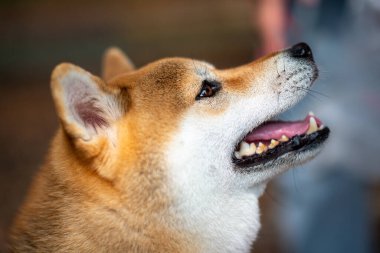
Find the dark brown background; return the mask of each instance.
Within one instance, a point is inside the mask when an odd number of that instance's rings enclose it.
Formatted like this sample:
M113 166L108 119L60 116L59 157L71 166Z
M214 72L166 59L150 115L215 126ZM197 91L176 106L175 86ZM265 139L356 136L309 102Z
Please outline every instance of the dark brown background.
M93 1L87 0L71 1L32 0L14 1L9 0L0 2L0 130L0 253L6 250L5 242L7 230L36 170L43 161L50 140L58 126L50 95L49 80L51 71L59 62L68 61L74 63L96 74L100 73L100 63L102 54L107 47L114 45L121 47L131 58L138 67L162 57L179 56L190 57L208 61L220 68L234 66L251 61L258 50L259 44L252 21L252 6L249 1L213 0L204 1L200 0L184 1L173 0L137 1ZM276 244L278 240L272 221L271 211L280 204L274 190L270 189L261 200L263 208L263 227L255 244L255 252L280 252Z

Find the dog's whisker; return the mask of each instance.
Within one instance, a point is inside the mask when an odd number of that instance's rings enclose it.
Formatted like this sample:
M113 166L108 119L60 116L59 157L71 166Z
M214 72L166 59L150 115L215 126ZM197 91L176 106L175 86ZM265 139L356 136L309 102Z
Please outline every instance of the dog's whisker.
M322 96L322 94L316 93L317 94L312 93L312 91L311 90L300 87L296 87L299 88L296 90L302 91L306 93L312 97L313 98L319 101L320 102L322 102L322 99L321 98L316 95L318 95Z
M316 95L317 96L319 96L319 98L324 99L331 99L331 98L330 96L323 93L318 92L314 90L310 90L308 91Z
M327 98L332 98L330 96L323 93L309 88L304 88L307 89L309 91L317 94Z
M297 184L296 181L295 169L293 170L292 171L292 176L294 187L296 192L299 193L300 192Z

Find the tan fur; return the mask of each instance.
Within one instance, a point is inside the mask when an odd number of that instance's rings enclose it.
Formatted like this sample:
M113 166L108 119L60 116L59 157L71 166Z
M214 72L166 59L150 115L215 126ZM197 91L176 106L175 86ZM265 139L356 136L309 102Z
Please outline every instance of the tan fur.
M52 91L58 114L62 124L53 141L45 163L37 175L12 229L11 241L14 252L197 252L197 239L180 229L169 212L173 200L166 184L165 160L162 153L172 134L178 127L186 112L195 102L195 98L201 87L202 77L195 72L200 68L208 68L223 85L223 89L211 106L205 104L200 107L199 112L206 115L222 113L229 105L228 91L243 95L250 85L253 76L261 74L261 60L257 62L259 66L247 65L234 69L221 71L201 62L179 58L163 59L136 70L127 58L118 49L112 49L105 54L103 77L104 81L96 77L91 77L100 90L117 98L124 110L122 116L111 121L117 137L114 144L107 135L100 130L95 137L86 138L81 128L66 122L67 112L63 105L60 87L57 82L71 69L84 74L90 74L70 64L60 65L52 74Z

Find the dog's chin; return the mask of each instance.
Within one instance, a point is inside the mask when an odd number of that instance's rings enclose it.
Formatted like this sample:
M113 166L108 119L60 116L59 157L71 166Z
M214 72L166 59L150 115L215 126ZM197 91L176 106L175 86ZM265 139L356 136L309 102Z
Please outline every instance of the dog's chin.
M317 155L321 150L328 137L330 132L329 128L323 125L321 121L312 114L310 114L302 121L291 122L273 121L265 123L255 129L244 138L237 146L232 156L232 160L236 171L243 173L258 172L280 168L283 170L300 165L308 161Z

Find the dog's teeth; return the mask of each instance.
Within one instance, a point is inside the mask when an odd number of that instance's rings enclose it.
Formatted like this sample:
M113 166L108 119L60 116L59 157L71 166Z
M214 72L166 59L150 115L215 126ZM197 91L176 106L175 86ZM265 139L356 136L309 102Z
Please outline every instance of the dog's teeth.
M272 149L275 148L278 144L279 146L279 141L272 139L268 147L270 148L268 149Z
M310 117L309 122L309 128L306 134L310 134L315 132L319 129L318 128L316 121L314 117Z
M286 135L282 135L280 139L278 140L281 142L285 142L289 141L289 139Z
M247 142L243 141L242 141L240 145L240 149L239 152L241 156L247 156L247 155L249 152L250 145Z
M243 158L242 157L238 151L235 151L234 154L235 158L239 159Z
M317 129L320 130L321 130L325 128L325 127L326 126L322 125Z
M253 143L250 144L250 149L251 155L255 154L256 150L257 149L255 144Z
M315 116L313 112L311 111L309 111L308 115L311 116Z
M260 142L259 141L258 147L257 145L256 152L257 154L261 154L266 151L267 151L268 147L264 144Z
M256 145L253 143L251 143L248 150L246 151L245 155L248 156L254 155L256 151Z
M240 152L242 154L247 150L249 149L249 144L247 142L243 141L240 143L239 153Z
M241 144L240 148L240 152L239 150L241 156L250 156L254 154L255 154L256 148L255 144L254 143L250 144L247 143L243 141Z

